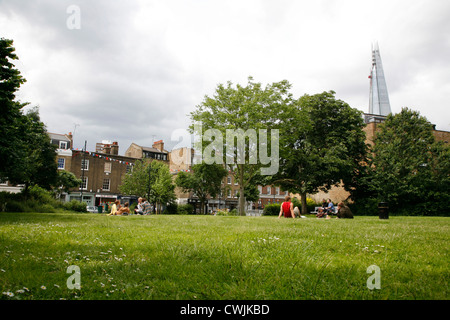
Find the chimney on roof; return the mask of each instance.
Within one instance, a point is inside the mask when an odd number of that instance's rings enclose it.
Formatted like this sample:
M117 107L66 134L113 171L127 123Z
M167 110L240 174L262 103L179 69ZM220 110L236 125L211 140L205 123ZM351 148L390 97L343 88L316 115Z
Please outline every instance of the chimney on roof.
M112 143L111 148L111 154L114 155L118 155L119 145L118 147L118 142L116 141Z
M70 146L67 147L70 149L74 148L73 147L73 137L72 132L69 132L67 136L69 138L70 142Z
M106 154L111 154L111 145L107 144L106 143L103 147L103 152Z
M163 140L159 140L153 143L153 148L160 150L162 153L164 149L164 144Z

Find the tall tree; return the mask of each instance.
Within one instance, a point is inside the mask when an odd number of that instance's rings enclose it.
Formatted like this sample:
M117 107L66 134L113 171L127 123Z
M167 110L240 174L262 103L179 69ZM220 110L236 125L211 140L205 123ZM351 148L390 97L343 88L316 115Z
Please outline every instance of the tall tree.
M204 214L205 203L208 197L214 198L220 194L221 190L221 184L223 180L227 175L227 170L222 165L201 163L200 164L196 164L191 167L191 172L179 172L175 181L176 185L181 188L186 192L192 192L197 196L200 201L200 213Z
M16 92L26 80L22 76L19 70L14 67L13 60L18 60L13 44L12 40L1 38L0 41L0 165L0 180L10 180L20 175L23 168L21 165L26 155L23 147L21 127L23 119L22 108L26 105L15 100L16 96Z
M38 108L33 108L24 115L23 108L28 104L15 101L17 89L26 81L21 75L19 70L15 69L12 60L18 60L17 56L14 52L13 41L2 38L0 42L0 164L0 180L8 180L12 183L19 184L25 184L25 193L30 185L38 185L46 189L50 189L57 179L57 170L55 149L52 145L44 124L40 120Z
M307 213L306 197L307 193L315 193L320 190L327 191L333 186L338 185L342 182L349 191L355 184L355 177L366 158L367 147L365 143L365 135L363 131L364 124L361 112L352 108L344 101L336 99L334 90L318 94L302 96L291 110L292 115L286 125L290 129L283 136L280 143L282 147L280 153L281 158L280 163L281 171L273 178L274 182L291 192L300 194L303 214Z
M393 211L405 211L410 213L430 210L438 202L444 207L450 200L450 180L449 176L450 170L449 147L435 141L432 131L433 127L429 121L418 113L407 108L403 108L399 114L389 115L384 123L380 125L380 129L375 138L370 165L372 169L371 184L378 195L379 200L387 201Z
M53 187L53 190L57 198L60 199L63 192L68 193L72 188L79 187L82 183L81 179L77 179L75 175L72 172L64 170L58 170L58 177L56 182Z
M40 120L38 108L33 108L26 113L25 117L23 117L23 126L22 137L24 145L23 147L26 152L26 156L24 160L25 165L21 178L16 181L25 184L25 191L27 187L33 185L38 185L43 188L49 190L54 186L58 179L58 173L56 159L56 146L52 144L47 132L46 127Z
M239 184L239 213L245 216L245 190L254 176L264 170L266 174L273 174L274 161L278 165L278 138L274 129L279 129L282 124L280 120L284 116L287 106L292 103L292 96L289 92L291 86L286 80L268 85L264 87L259 83L254 82L252 77L249 77L246 87L238 84L234 87L232 83L228 81L227 85L219 84L213 97L207 96L191 115L193 123L190 127L190 132L202 137L200 146L195 147L202 150L203 158L213 159L216 164L227 164L227 170L232 171ZM201 126L195 125L200 122Z

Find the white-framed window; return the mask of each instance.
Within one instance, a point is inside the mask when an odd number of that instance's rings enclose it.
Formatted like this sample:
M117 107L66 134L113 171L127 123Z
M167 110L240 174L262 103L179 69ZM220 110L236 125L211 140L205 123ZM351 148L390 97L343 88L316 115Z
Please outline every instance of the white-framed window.
M259 194L262 194L262 186L258 186Z
M238 185L238 181L235 177L234 180L234 185Z
M83 190L87 190L88 186L88 177L82 177L81 180L82 178L81 189Z
M63 158L58 158L57 161L58 169L65 169L65 159Z
M112 163L110 162L105 162L104 167L104 172L107 173L111 173L111 171Z
M236 198L237 198L239 190L235 189L234 192L234 193L233 197Z
M271 188L269 185L267 188L267 194L271 194Z
M231 185L231 178L229 175L227 178L227 184Z
M59 141L59 149L68 149L68 142L66 141Z
M280 195L280 187L276 187L276 195Z
M227 191L227 197L230 198L231 196L231 191L229 188Z
M110 179L108 178L104 178L106 179L103 179L102 189L105 191L109 191L110 189Z
M83 170L88 171L89 169L89 160L87 159L82 159L81 162L81 170Z

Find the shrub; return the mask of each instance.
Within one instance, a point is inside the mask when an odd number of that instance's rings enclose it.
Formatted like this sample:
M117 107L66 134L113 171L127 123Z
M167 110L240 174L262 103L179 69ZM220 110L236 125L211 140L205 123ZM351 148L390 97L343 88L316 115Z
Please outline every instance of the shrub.
M190 204L181 204L180 206L179 204L177 208L178 214L193 214L193 210L194 210L193 206Z
M80 212L87 212L87 208L86 210L87 204L84 202L80 202L76 200L72 200L69 202L64 203L64 209L71 211Z
M4 211L9 212L24 212L28 211L27 208L27 206L22 202L15 200L11 200L9 201L5 201L4 206Z
M162 212L165 214L178 214L178 204L176 203L169 203L166 207L164 211Z
M378 215L378 205L379 201L376 199L370 198L366 198L368 199L362 199L358 200L353 203L349 203L348 206L351 210L354 215L358 215L373 216Z
M44 204L39 206L33 211L37 212L44 213L52 213L56 212L55 208L51 205L49 204Z
M268 204L264 206L264 209L262 215L267 216L274 216L274 215L278 216L280 211L280 208L281 204L277 204L275 203L273 204Z
M56 202L56 200L54 197L53 193L40 187L36 185L32 186L28 188L28 193L29 197L39 202L39 203L52 204Z

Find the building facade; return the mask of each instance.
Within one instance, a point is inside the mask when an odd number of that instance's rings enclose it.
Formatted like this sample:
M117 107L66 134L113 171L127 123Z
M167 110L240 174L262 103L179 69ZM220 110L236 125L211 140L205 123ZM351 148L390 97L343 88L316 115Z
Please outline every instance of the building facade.
M132 167L137 159L118 155L111 155L110 153L90 152L87 151L73 150L73 152L70 171L76 175L76 177L82 180L81 186L71 191L66 197L66 201L74 200L86 202L90 206L98 206L105 203L110 203L122 197L119 187L125 174L132 171Z

